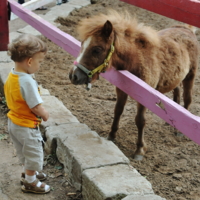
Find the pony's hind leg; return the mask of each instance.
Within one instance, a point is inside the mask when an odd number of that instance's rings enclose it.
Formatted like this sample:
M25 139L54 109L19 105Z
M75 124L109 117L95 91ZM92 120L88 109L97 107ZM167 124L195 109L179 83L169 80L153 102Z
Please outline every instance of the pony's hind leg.
M114 119L112 124L110 133L109 134L107 139L113 141L114 141L114 138L115 140L117 129L118 131L119 122L122 112L123 114L124 107L126 103L128 95L122 91L118 88L116 88L117 97L117 101L115 106L114 115Z
M180 88L178 85L173 91L173 101L179 104L180 104ZM166 122L165 123L166 125L170 125Z
M145 155L147 149L146 145L144 141L144 134L145 120L146 122L145 118L145 114L146 108L142 105L138 103L137 106L137 114L135 118L136 125L138 129L138 135L137 148L134 155L134 159L137 160L142 160L144 155Z
M173 101L179 104L180 104L180 90L179 86L177 87L173 90Z
M194 82L195 74L192 70L191 70L184 80L182 81L183 85L183 94L184 108L188 110L190 105L192 101L192 91ZM175 133L176 136L182 137L183 135L180 131L176 130Z
M173 101L179 104L180 104L180 88L178 85L173 91ZM184 135L180 132L175 128L174 127L174 132L175 136L181 137Z
M195 74L191 72L190 72L183 81L182 84L183 82L183 95L184 107L185 109L189 109L189 107L192 101L192 91L194 83Z

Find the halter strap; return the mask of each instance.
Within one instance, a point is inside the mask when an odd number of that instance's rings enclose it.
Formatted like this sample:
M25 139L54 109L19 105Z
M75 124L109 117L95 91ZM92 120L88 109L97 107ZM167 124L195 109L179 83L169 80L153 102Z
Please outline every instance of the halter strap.
M107 57L104 61L105 62L93 70L91 72L91 77L89 75L90 78L96 73L104 73L106 68L107 68L108 65L113 53L115 49L113 44L111 44L111 48L109 53Z
M110 51L107 57L104 61L105 62L93 70L91 71L86 68L82 65L80 64L76 61L74 61L74 64L80 69L84 72L86 73L90 80L94 74L99 73L104 73L106 68L108 65L114 51L115 50L114 45L112 42Z
M74 60L74 65L75 65L89 76L88 77L92 76L90 75L91 73L91 71L86 68L82 65L75 61Z

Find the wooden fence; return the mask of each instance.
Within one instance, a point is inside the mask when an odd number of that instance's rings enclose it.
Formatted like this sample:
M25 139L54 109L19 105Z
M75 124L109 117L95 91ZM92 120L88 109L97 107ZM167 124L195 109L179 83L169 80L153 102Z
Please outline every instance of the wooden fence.
M117 71L114 69L112 69L107 72L101 75L106 79L119 88L125 92L130 96L145 106L153 112L172 126L176 128L184 134L195 142L200 145L200 117L196 116L192 114L181 106L177 104L173 101L157 91L141 80L127 71ZM81 43L71 36L63 32L59 29L41 18L29 10L23 7L16 2L12 0L7 0L10 2L11 10L13 13L38 30L42 34L64 49L73 56L76 57L78 56L80 48ZM200 13L197 13L196 6L200 6L200 2L187 0L184 1L180 0L136 0L122 0L147 9L151 9L153 11L157 10L161 14L166 14L167 17L167 12L176 12L178 9L181 17L187 10L180 9L178 3L186 2L184 3L186 9L189 4L192 9L190 13L190 18L185 18L184 22L200 26ZM164 2L168 2L169 7L170 6L174 8L169 11L167 11L168 8ZM179 16L176 14L170 16L179 20ZM158 10L155 5L155 4L160 6ZM196 15L197 19L197 22L194 20Z
M145 9L156 13L182 22L198 27L200 27L200 1L198 0L120 0L122 1L136 6Z

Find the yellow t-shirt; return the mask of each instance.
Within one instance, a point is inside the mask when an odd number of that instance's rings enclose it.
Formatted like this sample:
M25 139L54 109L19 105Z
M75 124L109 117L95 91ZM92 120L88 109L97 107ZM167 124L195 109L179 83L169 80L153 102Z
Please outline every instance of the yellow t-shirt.
M39 89L37 83L32 77L32 75L24 73L14 71L14 69L12 69L8 77L4 86L4 91L6 99L7 105L10 110L7 115L11 120L14 124L21 126L32 128L34 128L38 126L41 122L41 118L35 115L31 110L31 109L37 105L42 103L43 102L39 93Z

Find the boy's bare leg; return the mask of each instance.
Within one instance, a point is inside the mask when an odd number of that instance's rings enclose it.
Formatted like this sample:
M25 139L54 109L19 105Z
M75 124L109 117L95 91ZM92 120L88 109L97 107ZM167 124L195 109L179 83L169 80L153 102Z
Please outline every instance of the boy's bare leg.
M34 176L36 172L37 171L30 170L26 170L26 175L30 176Z

